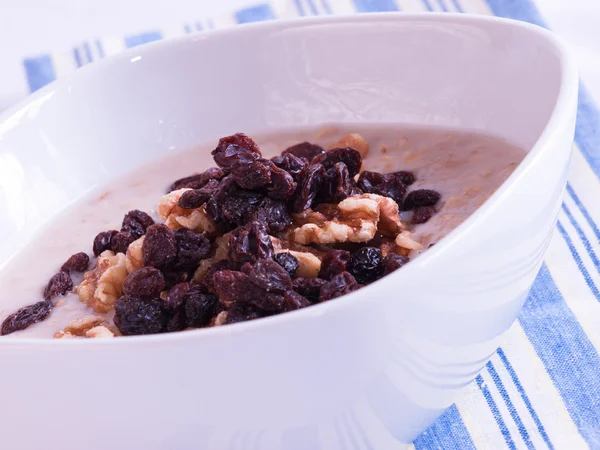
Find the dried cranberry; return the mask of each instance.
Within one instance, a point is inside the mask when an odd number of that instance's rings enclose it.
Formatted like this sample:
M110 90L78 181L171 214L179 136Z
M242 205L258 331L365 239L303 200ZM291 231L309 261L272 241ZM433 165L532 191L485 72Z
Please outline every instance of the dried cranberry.
M285 311L291 311L303 308L312 305L305 297L294 291L290 290L285 292L284 291L285 307Z
M423 206L421 207L417 207L414 211L411 221L412 224L421 224L426 222L437 212L434 206Z
M110 250L111 246L111 241L113 236L118 233L116 230L108 230L110 231L100 232L95 238L93 244L93 252L95 256L98 256L106 250Z
M152 267L146 267L135 270L126 277L123 284L123 293L127 295L138 297L158 297L165 288L165 280L162 274L159 270Z
M83 252L79 252L69 257L67 261L61 266L61 271L69 273L72 272L84 272L88 269L89 263L89 256Z
M368 284L376 280L382 276L383 272L383 257L380 249L373 247L363 247L353 254L348 264L348 272L354 276L358 283L363 284Z
M206 185L210 180L220 180L225 176L225 172L220 168L214 167L209 169L202 173L196 174L186 177L180 179L176 181L169 187L168 192L185 188L194 189L199 189Z
M260 288L268 292L281 293L292 288L292 284L290 276L278 263L272 260L264 259L259 259L252 265L246 263L242 268L242 272L248 275L250 281Z
M132 210L127 213L124 217L121 230L123 232L129 232L133 234L136 239L140 237L146 233L147 228L155 223L153 219L146 213L142 211L138 210Z
M343 162L347 167L351 177L353 177L359 173L362 165L362 156L358 151L350 147L345 147L341 148L337 148L329 150L322 154L316 156L311 162L313 164L322 164L326 170L332 168L336 163Z
M296 257L290 253L286 252L282 252L274 255L273 260L283 268L287 272L290 277L294 277L299 267L299 263Z
M114 323L123 335L137 335L161 333L165 331L168 318L168 314L164 305L164 301L159 299L144 299L127 295L123 295L115 304L115 310Z
M333 249L328 251L326 255L322 258L321 267L318 276L325 280L331 280L335 276L347 270L347 266L352 256L350 251Z
M352 292L360 288L359 284L351 274L347 272L342 272L334 277L323 285L320 290L319 301L327 301Z
M3 322L0 328L0 335L7 335L17 331L23 330L34 324L46 319L49 315L53 306L51 303L45 301L41 301L22 308L7 317Z
M280 201L273 200L267 197L261 203L256 211L252 214L252 220L256 220L260 222L264 222L267 226L270 233L284 231L287 227L291 225L293 220L286 204Z
M398 178L400 179L400 180L404 185L408 186L412 184L416 181L416 178L413 172L409 171L398 171L391 174Z
M403 209L406 211L422 206L433 206L440 200L441 196L437 191L428 189L420 189L409 192L404 201L404 205Z
M274 253L273 244L267 232L266 225L255 220L245 226L237 229L232 232L229 237L229 242L228 255L231 260L241 263L248 262L252 263L261 258L267 259L271 259Z
M319 301L320 289L326 282L325 280L318 278L310 278L298 277L292 280L293 289L312 303L316 303Z
M267 292L256 285L251 281L249 276L241 272L226 270L214 273L213 277L214 287L221 302L225 305L230 305L237 302L247 303L261 310L271 312L282 312L284 305L284 298L280 295Z
M271 183L271 161L260 159L247 163L242 163L234 165L231 169L231 172L236 182L241 188L251 190L265 187Z
M202 188L185 191L178 200L178 206L184 209L193 209L198 208L208 201L219 186L219 181L212 179L207 182Z
M368 171L363 171L360 176L357 183L358 186L363 192L385 196L392 198L401 207L406 188L405 184L401 180L401 179L393 174L384 174Z
M177 256L175 264L175 267L182 268L195 268L201 260L205 258L210 254L211 248L211 242L205 235L186 229L179 229L174 232L177 248Z
M73 287L73 283L68 273L63 271L60 271L51 278L48 283L44 290L43 296L46 301L48 301L58 296L63 296L67 294Z
M308 160L304 158L297 157L290 153L279 156L272 159L272 162L278 167L284 170L290 174L297 183L302 172L308 164Z
M319 197L320 202L329 203L338 203L348 197L355 193L356 185L353 178L351 177L347 167L343 162L336 163L332 168L327 170Z
M287 148L287 149L282 152L283 156L290 154L296 157L301 158L306 158L309 162L316 156L325 152L323 148L315 144L312 144L308 142L303 142Z
M267 189L269 197L276 200L287 200L291 199L296 189L297 185L292 176L286 171L277 167L277 166L271 163L271 185Z
M383 275L385 276L401 267L410 261L408 257L392 253L389 253L383 260L383 269L384 267Z
M142 247L143 262L145 266L151 266L160 269L168 266L174 261L177 255L177 242L173 232L165 224L155 224L148 228Z
M261 313L252 306L246 303L235 303L228 309L225 324L230 324L242 322L252 320L261 317Z
M127 231L122 231L117 233L112 237L111 242L111 250L115 253L126 253L127 249L128 249L129 245L137 239L135 235L131 232Z
M229 169L238 164L249 163L262 157L260 150L252 139L242 133L238 133L228 137L221 138L217 146L212 152L215 161L221 168Z
M218 302L217 297L211 294L203 293L196 289L192 289L188 293L184 295L186 324L189 327L202 327L208 325L212 319L216 314Z
M309 208L310 208L322 185L325 174L325 170L322 164L312 164L306 168L301 177L294 195L293 208L293 212L301 212Z

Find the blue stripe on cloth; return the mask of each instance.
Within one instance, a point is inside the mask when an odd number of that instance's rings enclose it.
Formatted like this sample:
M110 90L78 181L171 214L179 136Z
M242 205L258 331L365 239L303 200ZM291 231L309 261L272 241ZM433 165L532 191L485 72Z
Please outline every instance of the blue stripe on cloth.
M447 449L476 450L476 448L456 406L452 404L444 413L431 427L417 438L413 443L416 450Z
M593 263L597 271L600 272L600 262L590 243L582 229L571 213L567 206L563 202L562 208L571 223L575 229ZM597 299L600 300L600 298Z
M79 50L79 48L75 47L73 50L73 55L75 62L75 63L78 68L82 66L82 62L81 57Z
M430 0L422 0L423 4L424 4L428 11L433 11L433 8L429 1Z
M538 431L550 450L554 450L554 447L550 440L544 427L539 417L535 411L528 396L523 387L512 365L511 365L502 348L498 348L497 354L504 365L522 399L536 426Z
M600 241L600 230L583 204L570 184L571 183L567 183L566 188L567 191L584 216L586 220L592 229L596 238L596 239Z
M464 11L461 5L459 0L451 0L457 12L463 13Z
M444 0L437 0L437 4L438 3L440 7L443 12L448 12L448 10L445 4Z
M534 447L531 441L528 433L509 395L492 362L491 361L487 363L486 367L511 416L517 427L522 438L528 449L533 449Z
M295 5L299 15L301 16L305 16L306 14L306 13L302 4L302 0L294 0Z
M99 40L96 40L95 43L97 52L100 58L104 58L105 56L102 44L101 43Z
M329 4L329 0L321 0L321 3L324 9L327 14L332 14L332 10Z
M503 436L508 447L512 450L517 450L514 442L498 408L494 400L481 375L476 376L476 382L484 397Z
M353 0L355 7L358 12L372 12L391 11L395 11L400 10L394 1L395 0Z
M598 375L600 366L600 357L576 318L564 301L545 263L541 269L520 315L519 320L525 332L559 392L568 411L581 435L592 448L600 448L600 379Z
M587 285L596 298L600 300L600 293L597 286L596 286L582 260L570 237L560 222L559 220L557 223L557 228L565 241L571 253L573 258L577 265Z
M88 63L92 62L93 60L91 49L88 42L85 42L84 45L84 50L86 57Z
M149 42L156 41L162 39L162 34L158 31L152 31L134 35L126 36L124 39L125 47L129 48L144 44Z
M308 4L310 10L313 15L318 15L318 12L314 3L314 0L306 0Z
M23 59L23 63L24 67L30 92L33 92L55 80L56 76L53 62L50 55L45 54L37 57Z
M235 13L236 21L239 23L244 23L260 21L274 19L275 15L270 5L265 3L250 7L239 10Z

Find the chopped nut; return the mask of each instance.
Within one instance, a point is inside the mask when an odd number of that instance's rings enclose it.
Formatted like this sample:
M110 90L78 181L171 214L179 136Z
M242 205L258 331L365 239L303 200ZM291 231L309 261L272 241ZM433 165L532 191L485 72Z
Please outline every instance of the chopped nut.
M227 312L225 311L221 311L212 321L211 326L220 326L225 324L227 317Z
M114 337L114 333L104 318L99 316L85 316L85 317L71 321L64 329L54 334L54 338L75 338L80 337L95 338Z
M410 250L419 250L423 247L420 243L412 239L412 234L406 230L398 234L395 241L398 246Z
M105 326L96 326L86 332L86 337L89 338L111 338L115 336L113 332Z
M144 267L143 260L143 256L142 249L145 236L143 236L138 239L130 244L127 250L126 255L126 265L128 273L130 273L140 268Z
M216 225L208 215L204 205L196 209L185 209L181 208L177 205L181 195L190 189L184 188L169 193L160 198L157 211L160 218L164 220L166 225L171 229L186 228L198 232L212 232L216 231Z
M284 249L277 251L276 249L275 253L288 253L294 256L298 260L299 266L296 272L296 276L307 278L315 278L317 277L321 267L321 260L315 255L311 253L307 252L302 252Z
M99 256L96 265L94 269L85 273L83 281L77 288L77 293L81 301L85 303L99 313L105 313L114 308L114 305L122 293L123 282L128 274L125 255L121 253L115 254L108 249Z
M351 147L357 150L361 154L362 158L366 157L369 151L369 144L360 134L356 133L352 133L343 137L330 147L330 149L334 148L345 147Z

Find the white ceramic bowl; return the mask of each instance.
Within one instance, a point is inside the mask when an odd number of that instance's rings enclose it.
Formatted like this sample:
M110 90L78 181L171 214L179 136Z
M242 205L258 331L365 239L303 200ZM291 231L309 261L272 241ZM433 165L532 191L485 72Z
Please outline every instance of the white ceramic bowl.
M250 134L325 123L411 123L469 128L503 136L531 151L509 180L469 219L436 246L398 272L346 298L280 316L215 329L112 340L70 341L0 338L0 443L6 449L286 449L343 449L359 438L375 449L392 449L412 440L452 403L457 392L474 378L497 347L499 337L514 321L538 270L557 215L566 176L575 119L577 84L576 71L562 44L547 31L526 24L492 18L445 14L385 14L265 23L144 46L79 71L74 76L47 87L1 117L0 128L0 162L7 177L0 181L0 260L5 261L51 218L89 189L173 149L184 149L240 130Z

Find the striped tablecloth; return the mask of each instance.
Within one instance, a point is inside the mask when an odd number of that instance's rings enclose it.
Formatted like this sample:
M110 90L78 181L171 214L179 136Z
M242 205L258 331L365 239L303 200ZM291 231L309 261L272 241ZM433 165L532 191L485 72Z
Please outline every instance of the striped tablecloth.
M466 388L461 397L435 424L414 442L416 449L522 449L563 449L600 448L600 261L600 148L600 113L582 85L580 92L574 152L570 176L555 235L535 284L517 322L507 334L504 344L473 383ZM128 48L156 40L248 22L292 17L376 11L442 11L496 15L545 25L533 2L525 0L275 0L257 3L249 0L248 6L218 17L192 17L188 22L118 37L107 37L82 43L69 51L48 53L26 58L22 62L27 84L31 92L83 66Z

